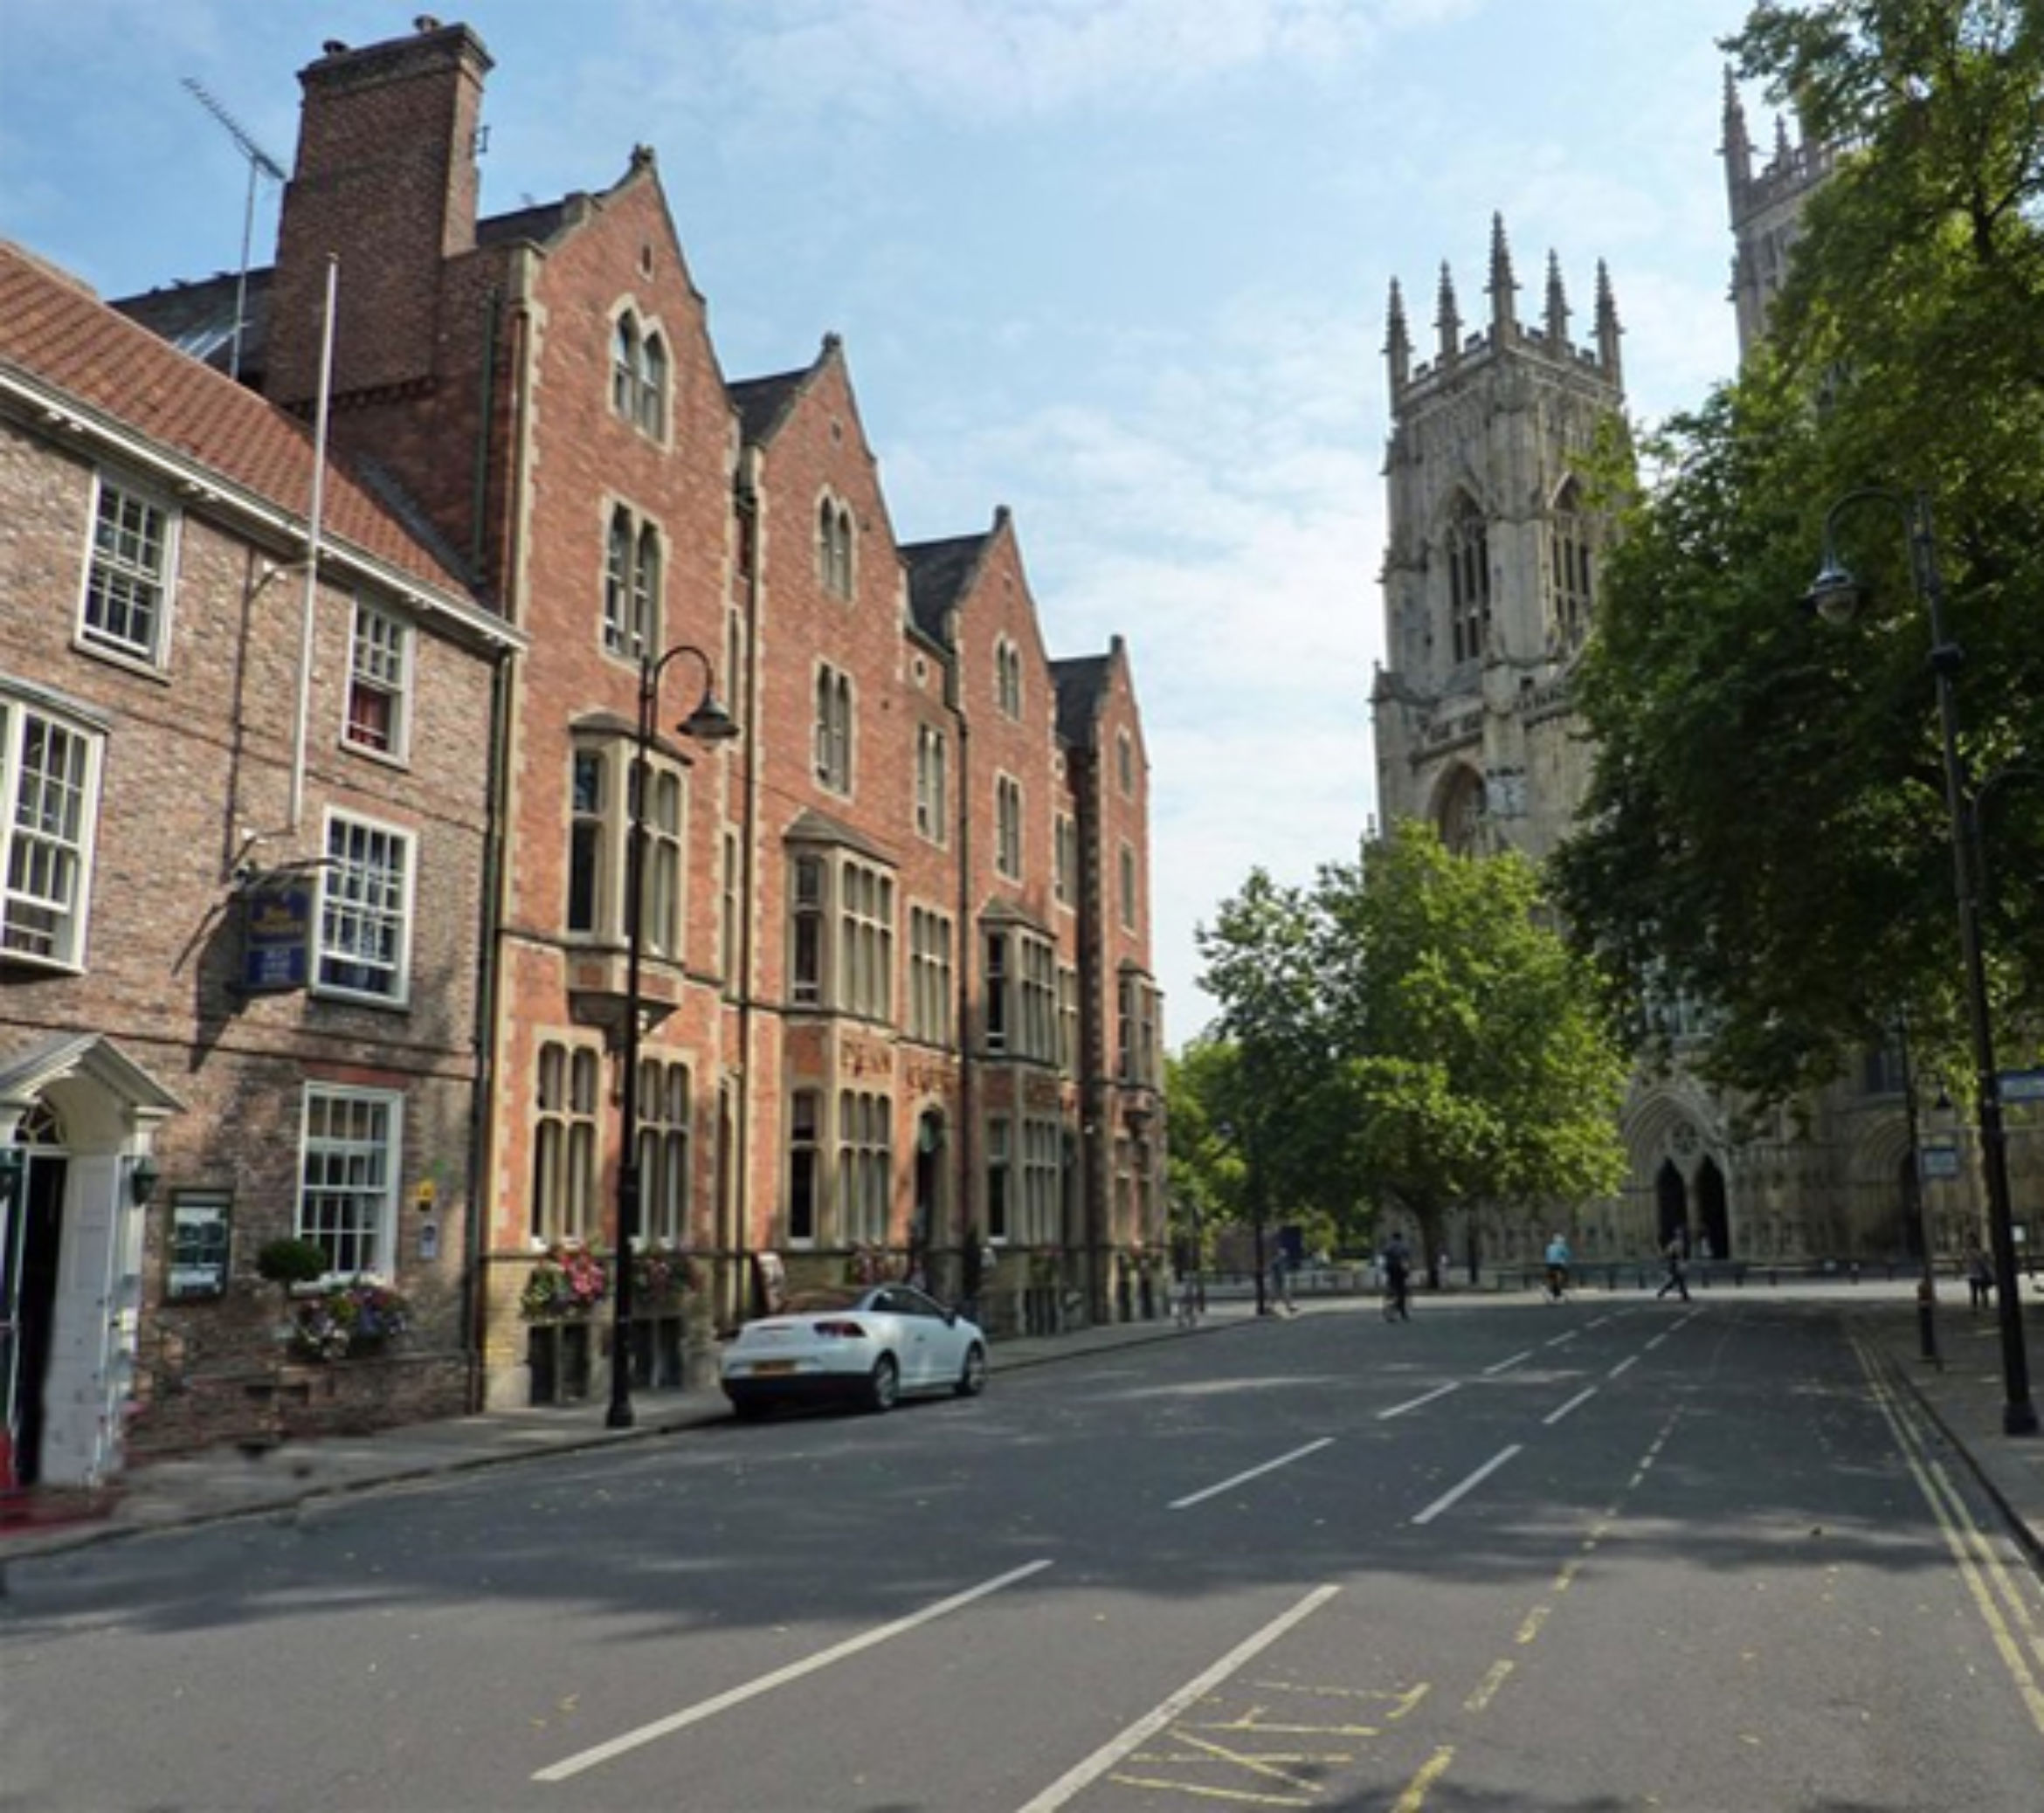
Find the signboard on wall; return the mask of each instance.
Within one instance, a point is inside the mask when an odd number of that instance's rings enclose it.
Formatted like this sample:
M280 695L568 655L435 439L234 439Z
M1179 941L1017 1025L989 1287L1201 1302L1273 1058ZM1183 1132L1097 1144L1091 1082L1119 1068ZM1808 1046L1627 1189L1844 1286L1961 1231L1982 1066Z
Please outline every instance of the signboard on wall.
M314 900L312 886L301 880L259 882L242 895L243 932L241 983L244 992L259 993L300 989L307 986Z
M182 1301L222 1297L225 1293L230 1265L231 1196L226 1191L181 1190L174 1193L171 1204L165 1293L167 1300Z

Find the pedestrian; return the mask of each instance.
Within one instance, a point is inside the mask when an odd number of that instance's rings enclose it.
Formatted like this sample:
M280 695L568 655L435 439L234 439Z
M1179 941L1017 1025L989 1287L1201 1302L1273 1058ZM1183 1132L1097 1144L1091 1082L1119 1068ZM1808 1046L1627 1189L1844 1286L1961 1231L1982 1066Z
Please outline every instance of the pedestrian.
M1281 1250L1272 1259L1270 1266L1270 1281L1274 1303L1287 1314L1295 1314L1296 1311L1292 1294L1289 1270L1284 1252Z
M1569 1243L1561 1232L1557 1231L1547 1244L1544 1256L1547 1275L1547 1293L1550 1301L1558 1302L1564 1299L1569 1283L1571 1252Z
M1667 1274L1656 1294L1657 1300L1665 1297L1671 1290L1679 1292L1681 1300L1686 1303L1692 1301L1686 1280L1681 1242L1679 1237L1670 1241L1665 1253Z
M1187 1329L1196 1327L1198 1316L1198 1295L1197 1276L1194 1271L1188 1267L1181 1270L1177 1277L1175 1300L1176 1326Z
M1977 1243L1970 1251L1967 1267L1967 1279L1971 1309L1979 1310L1988 1306L1993 1285L1992 1269L1988 1256Z
M1401 1235L1394 1232L1383 1250L1381 1262L1385 1282L1384 1313L1386 1320L1409 1320L1409 1289L1411 1252Z

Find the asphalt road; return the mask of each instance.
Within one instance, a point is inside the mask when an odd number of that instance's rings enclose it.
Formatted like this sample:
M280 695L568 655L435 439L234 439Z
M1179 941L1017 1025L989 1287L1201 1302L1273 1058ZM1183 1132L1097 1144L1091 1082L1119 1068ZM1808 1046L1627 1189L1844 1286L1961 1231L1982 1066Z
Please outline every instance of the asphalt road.
M694 1813L1106 1813L1221 1808L1447 1810L1975 1810L2044 1808L2044 1593L1997 1523L1854 1340L1851 1308L1718 1299L1707 1303L1426 1304L1397 1327L1361 1308L1115 1351L997 1378L984 1399L726 1426L13 1565L0 1612L0 1808L45 1810L675 1808Z

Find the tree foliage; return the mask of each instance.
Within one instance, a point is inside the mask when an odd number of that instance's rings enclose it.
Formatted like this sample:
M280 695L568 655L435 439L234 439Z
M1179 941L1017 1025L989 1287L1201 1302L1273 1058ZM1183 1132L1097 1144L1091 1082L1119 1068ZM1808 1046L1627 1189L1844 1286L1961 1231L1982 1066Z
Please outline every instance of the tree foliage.
M1627 1067L1599 1010L1596 982L1549 923L1534 868L1517 855L1468 859L1449 856L1429 827L1408 823L1353 863L1323 865L1311 888L1281 889L1260 870L1199 937L1221 1034L1239 1050L1243 1125L1255 1130L1246 1154L1251 1189L1263 1169L1278 1201L1314 1205L1357 1232L1372 1210L1398 1210L1417 1220L1428 1254L1439 1250L1442 1214L1461 1202L1549 1203L1608 1193L1623 1175L1615 1123Z
M1812 200L1767 345L1738 378L1646 441L1647 472L1606 572L1577 693L1598 752L1584 829L1557 859L1559 893L1577 934L1634 986L1636 1001L1688 996L1710 1010L1716 1034L1704 1066L1722 1081L1775 1098L1828 1079L1852 1052L1907 1017L1923 1045L1951 1047L1960 1020L1951 822L1944 796L1924 570L1913 565L1907 510L1919 493L1931 504L1947 636L1965 651L1955 681L1963 755L1974 776L1996 776L1985 846L1994 881L1986 922L2004 1004L2036 1010L2044 954L2037 900L2044 777L2028 778L2022 751L2043 752L2044 434L2044 9L1999 0L1854 0L1854 3L1757 6L1730 45L1741 72L1799 107L1807 133L1839 148L1835 174ZM1870 588L1861 620L1836 629L1801 609L1829 524L1838 554Z

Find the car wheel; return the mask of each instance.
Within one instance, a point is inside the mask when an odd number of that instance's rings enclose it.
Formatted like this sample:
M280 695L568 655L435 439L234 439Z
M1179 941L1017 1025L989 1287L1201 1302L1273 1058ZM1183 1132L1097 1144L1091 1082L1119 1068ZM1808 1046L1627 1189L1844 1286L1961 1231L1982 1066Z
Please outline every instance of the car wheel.
M900 1376L897 1363L891 1355L882 1355L875 1362L867 1381L866 1401L867 1408L874 1412L884 1412L894 1407L900 1396Z
M758 1420L765 1416L768 1407L764 1402L754 1398L748 1397L732 1399L732 1407L735 1417L740 1420L749 1421Z
M954 1387L956 1395L962 1397L971 1397L981 1394L986 1387L988 1374L987 1356L984 1348L975 1342L968 1349L960 1375Z

